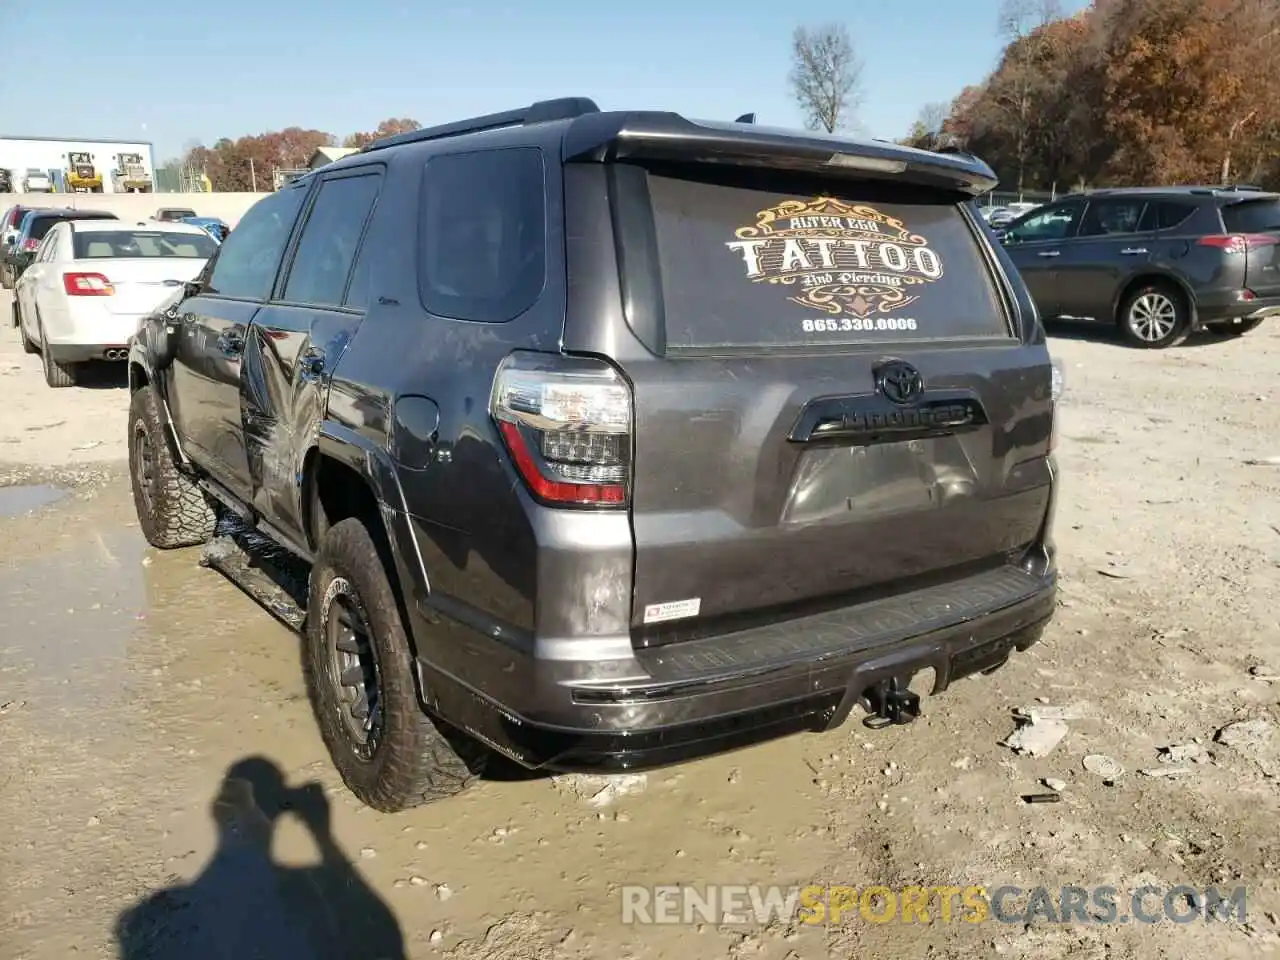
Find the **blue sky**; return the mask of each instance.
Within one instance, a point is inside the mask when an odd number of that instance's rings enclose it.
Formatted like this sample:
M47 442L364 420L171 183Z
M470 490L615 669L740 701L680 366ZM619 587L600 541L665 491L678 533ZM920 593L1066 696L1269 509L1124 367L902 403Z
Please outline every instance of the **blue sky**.
M179 153L184 144L296 125L343 134L370 128L387 116L410 116L426 125L557 96L590 96L603 108L672 109L693 117L728 119L755 110L761 123L797 127L802 120L787 87L791 31L800 23L845 22L863 61L863 104L856 117L871 137L901 137L927 101L948 101L964 86L987 75L1002 49L996 32L998 0L809 0L797 4L750 0L650 0L640 4L559 0L490 3L389 0L281 2L277 0L227 0L193 3L170 0L129 5L130 16L112 14L100 0L65 0L49 4L0 0L0 25L6 41L5 69L0 72L0 134L136 139L154 142L157 161ZM1067 0L1067 11L1082 8L1084 0Z

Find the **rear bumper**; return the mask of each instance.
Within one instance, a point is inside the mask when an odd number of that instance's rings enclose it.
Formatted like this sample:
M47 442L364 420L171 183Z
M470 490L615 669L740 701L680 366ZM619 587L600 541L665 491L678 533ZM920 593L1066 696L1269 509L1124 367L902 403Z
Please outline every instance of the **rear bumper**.
M59 363L77 363L95 360L122 361L127 359L129 350L127 342L122 341L117 343L85 344L50 343L47 348L50 355L50 359Z
M788 733L839 727L857 705L867 709L866 693L873 684L896 677L904 687L920 671L933 670L931 694L939 694L957 679L1001 665L1012 652L1035 643L1056 608L1056 573L1048 556L1038 572L1007 566L902 595L738 633L641 650L624 660L549 660L495 637L483 637L418 606L413 612L415 631L461 630L448 665L426 661L420 643L418 666L430 710L526 767L562 770L616 770L661 765L742 746Z
M1202 297L1197 304L1197 319L1200 324L1216 323L1225 321L1263 319L1280 317L1280 298L1269 298L1241 301L1233 297Z

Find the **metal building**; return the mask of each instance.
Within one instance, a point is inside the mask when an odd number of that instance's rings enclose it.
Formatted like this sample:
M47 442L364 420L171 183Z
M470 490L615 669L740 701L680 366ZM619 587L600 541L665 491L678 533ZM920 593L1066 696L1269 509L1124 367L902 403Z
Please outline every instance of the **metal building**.
M102 193L151 192L155 189L155 169L152 144L147 142L66 138L28 137L0 135L0 193L7 178L11 192L79 192Z

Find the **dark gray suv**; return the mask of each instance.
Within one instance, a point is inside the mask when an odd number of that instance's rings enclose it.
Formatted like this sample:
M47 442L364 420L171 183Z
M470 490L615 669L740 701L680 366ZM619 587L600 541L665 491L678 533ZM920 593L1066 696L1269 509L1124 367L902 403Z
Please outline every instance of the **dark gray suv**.
M287 185L249 210L197 280L167 312L148 321L131 349L129 443L136 512L151 544L174 548L209 541L222 514L266 537L309 571L298 605L309 690L323 737L347 785L367 804L390 811L457 792L497 752L531 769L620 769L661 764L790 732L834 728L857 706L869 726L908 722L919 713L917 676L936 694L961 677L994 669L1037 640L1055 608L1053 372L1042 327L1015 268L980 222L972 200L996 182L978 159L656 112L605 112L577 97L391 137Z
M1002 232L1001 239L1030 290L1043 318L1087 318L1115 324L1128 342L1140 348L1163 348L1180 344L1195 330L1206 328L1225 335L1243 335L1280 311L1280 195L1249 188L1174 187L1097 190L1086 196L1071 196L1022 216Z

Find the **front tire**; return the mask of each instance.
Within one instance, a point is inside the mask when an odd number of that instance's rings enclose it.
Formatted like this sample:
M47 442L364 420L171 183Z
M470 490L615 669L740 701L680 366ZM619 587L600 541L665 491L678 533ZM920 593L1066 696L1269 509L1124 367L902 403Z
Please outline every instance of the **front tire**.
M1236 337L1245 335L1255 329L1262 323L1264 318L1251 318L1238 321L1223 321L1206 324L1207 328L1217 335Z
M22 315L18 300L15 296L12 302L13 324L16 329L22 346L25 353L30 354L34 354L38 352L38 348L30 339L23 328Z
M429 716L418 702L411 650L382 555L369 528L358 517L341 520L325 534L311 572L303 660L308 693L324 741L335 766L349 790L366 805L384 812L394 812L457 795L481 773L488 751L476 741Z
M1144 349L1164 349L1184 343L1190 332L1190 312L1182 293L1167 283L1151 282L1140 286L1129 294L1121 305L1118 319L1121 332L1125 340L1132 346Z
M129 416L129 465L135 508L143 534L152 546L166 550L206 543L215 533L217 513L202 490L177 467L166 439L157 398L150 386L143 386L131 396Z

